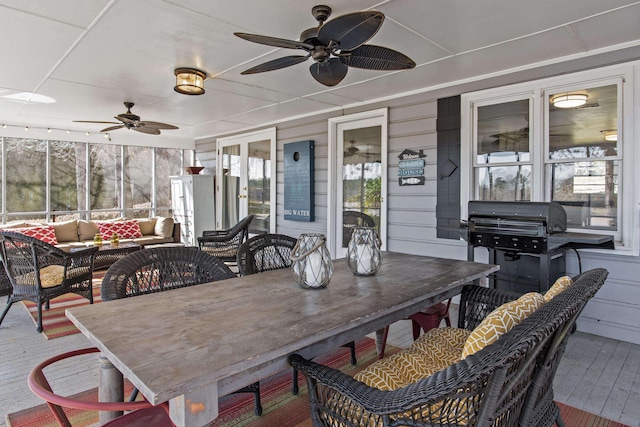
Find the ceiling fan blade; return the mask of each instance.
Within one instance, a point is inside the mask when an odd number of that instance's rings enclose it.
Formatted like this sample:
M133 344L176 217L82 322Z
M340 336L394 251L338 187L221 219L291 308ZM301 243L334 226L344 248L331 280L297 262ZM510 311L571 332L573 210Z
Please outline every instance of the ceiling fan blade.
M172 130L179 129L178 127L169 124L151 121L143 121L139 123L141 124L139 125L147 127L152 127L157 129L168 130Z
M362 45L351 51L347 52L341 52L339 56L340 61L347 66L371 70L398 70L411 69L415 67L415 62L404 54L389 48L373 45Z
M87 123L106 124L119 124L119 122L103 121L91 121L79 120L75 120L72 122L81 123Z
M101 130L100 132L108 132L119 129L126 127L123 125L116 125L118 126L114 126L108 127L106 128Z
M315 80L326 86L334 86L341 82L346 75L349 67L344 64L337 58L332 58L328 61L319 63L315 63L310 66L310 71Z
M313 45L292 40L285 39L261 35L249 34L248 33L236 32L235 35L239 37L248 41L265 45L283 48L297 49L301 49L309 51L315 47Z
M309 57L309 55L294 55L280 58L263 63L246 70L241 73L243 75L252 74L275 70L287 67L306 61Z
M147 134L158 135L161 133L159 129L153 127L149 127L142 126L138 127L132 127L133 130L139 132Z
M323 25L318 32L318 40L325 45L329 45L332 41L337 42L341 50L352 50L366 42L376 34L383 22L385 17L383 13L376 11L363 11L344 15L331 20Z

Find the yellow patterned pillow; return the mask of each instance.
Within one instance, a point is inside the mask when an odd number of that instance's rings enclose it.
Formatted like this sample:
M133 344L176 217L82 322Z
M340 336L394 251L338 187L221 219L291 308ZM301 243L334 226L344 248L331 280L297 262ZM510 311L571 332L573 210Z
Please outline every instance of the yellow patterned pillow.
M479 351L486 346L494 342L500 337L531 314L545 303L544 297L540 294L535 292L531 292L522 296L517 300L506 303L492 311L472 332L469 336L464 346L461 357L463 359L470 355Z
M56 265L50 265L39 270L41 285L44 288L48 288L61 285L64 277L64 266ZM30 272L21 276L16 277L16 282L23 285L30 284L36 285L34 273Z
M573 284L573 280L568 276L563 276L558 278L552 287L544 294L544 298L547 303L554 297L565 290Z

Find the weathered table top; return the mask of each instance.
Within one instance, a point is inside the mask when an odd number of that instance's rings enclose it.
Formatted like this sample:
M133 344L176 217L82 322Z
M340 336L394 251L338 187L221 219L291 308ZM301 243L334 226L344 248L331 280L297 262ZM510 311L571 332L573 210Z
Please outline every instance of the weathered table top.
M217 416L217 398L287 368L286 359L289 354L296 352L309 358L361 337L416 312L429 305L458 294L464 284L480 279L497 270L497 266L464 261L384 252L382 265L376 276L366 277L355 276L348 268L344 259L334 261L334 274L327 288L314 290L303 289L296 284L289 269L280 270L83 307L67 309L66 315L141 392L152 404L170 400L171 411L188 411L188 403L209 395L207 407L198 416L173 419L183 425L201 425Z

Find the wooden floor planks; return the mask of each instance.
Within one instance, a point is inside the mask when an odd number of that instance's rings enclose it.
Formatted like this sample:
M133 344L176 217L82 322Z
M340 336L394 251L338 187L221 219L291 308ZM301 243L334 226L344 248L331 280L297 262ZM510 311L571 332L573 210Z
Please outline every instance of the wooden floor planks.
M571 336L554 382L556 399L568 404L635 427L640 427L640 346L578 332ZM33 321L20 304L14 304L0 328L0 427L6 427L5 414L36 405L42 402L28 390L26 378L31 368L40 361L55 354L89 346L89 341L80 334L49 340L37 333ZM96 357L87 356L73 366L57 367L47 374L53 378L55 391L71 394L96 386L98 371ZM391 325L388 344L406 348L412 342L410 321L404 320ZM456 307L452 306L452 323L456 324L455 313ZM4 305L5 299L0 297L0 306Z

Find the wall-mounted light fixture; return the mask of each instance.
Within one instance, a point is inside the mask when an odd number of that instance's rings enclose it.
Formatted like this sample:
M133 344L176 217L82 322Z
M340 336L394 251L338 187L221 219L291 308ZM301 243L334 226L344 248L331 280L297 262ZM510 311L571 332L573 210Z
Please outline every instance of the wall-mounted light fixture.
M206 77L206 73L197 69L184 67L182 68L177 68L173 71L176 77L176 85L173 89L179 93L189 95L200 95L205 93L204 84L204 80Z
M600 132L604 135L604 139L607 141L615 142L618 139L617 130L603 130Z
M559 95L552 98L552 103L555 107L560 108L573 108L578 107L584 105L587 101L588 97L584 94L574 94L566 93L568 94Z

